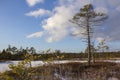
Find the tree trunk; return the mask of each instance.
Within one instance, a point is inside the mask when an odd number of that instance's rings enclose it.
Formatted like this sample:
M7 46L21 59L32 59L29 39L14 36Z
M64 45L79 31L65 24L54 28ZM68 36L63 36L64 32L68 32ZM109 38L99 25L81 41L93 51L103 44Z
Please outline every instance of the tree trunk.
M88 66L92 65L91 64L91 45L90 32L89 19L89 18L88 16L86 22L87 20L87 27L86 25L87 29L87 37L88 39L87 38L88 46Z

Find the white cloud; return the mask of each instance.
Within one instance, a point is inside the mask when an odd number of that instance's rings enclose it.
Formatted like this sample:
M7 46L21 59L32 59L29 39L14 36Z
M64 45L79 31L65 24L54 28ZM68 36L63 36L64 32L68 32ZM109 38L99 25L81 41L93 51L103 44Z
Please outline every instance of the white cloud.
M55 7L52 11L52 15L48 18L44 20L43 20L42 24L43 23L42 27L44 31L44 33L46 36L46 41L49 42L58 41L65 37L67 35L68 35L69 32L68 29L70 26L68 23L69 23L69 21L75 13L76 12L78 12L74 10L76 9L79 10L79 5L78 1L80 0L78 0L74 2L69 4L65 4L65 2L64 4L65 0L62 0L64 2L62 3L58 6ZM75 3L77 6L74 6ZM62 1L60 0L58 0L60 1ZM41 14L41 11L40 12ZM71 13L72 12L74 13Z
M68 34L67 27L68 29L68 21L71 17L72 13L71 15L71 8L67 8L64 6L59 6L61 7L56 7L54 10L55 14L54 12L54 15L44 21L43 28L48 34L46 35L49 35L46 40L48 42L58 41L63 38Z
M80 36L84 37L81 35L79 35L79 34L83 32L85 30L74 28L72 27L74 26L69 23L70 18L71 20L73 16L76 12L78 12L80 8L86 4L90 3L91 2L92 2L96 12L100 12L101 14L101 12L109 15L109 20L108 18L107 23L109 23L109 26L108 24L105 26L96 27L94 33L95 31L95 38L98 38L99 42L101 39L100 37L104 37L106 39L110 39L110 40L112 39L117 40L115 39L120 39L118 35L120 34L119 30L120 30L118 25L120 25L119 21L120 17L119 19L120 16L117 11L113 10L114 9L110 7L115 7L115 10L116 8L119 12L119 4L120 0L115 0L115 2L114 4L114 0L58 0L59 4L54 7L52 11L50 11L42 9L40 11L40 9L35 11L31 11L31 12L26 14L26 15L31 16L37 17L45 15L49 15L49 17L48 18L43 20L42 25L43 31L42 35L46 36L46 40L47 42L51 42L58 41L62 39L70 33L75 34L77 35L78 34L76 37L82 37ZM106 36L109 36L109 38L106 38ZM48 14L53 14L51 15ZM40 35L39 37L41 37ZM116 5L118 6L115 6Z
M62 5L68 5L66 6L71 5L78 7L80 7L86 4L92 3L93 0L59 0L59 4ZM78 6L78 4L79 4L79 5Z
M75 37L76 38L83 38L83 39L87 37L84 35L83 34L87 31L85 29L77 26L75 25L72 26L76 26L76 27L71 28L71 35Z
M58 41L62 39L70 33L75 34L77 38L78 37L84 37L83 35L79 35L77 34L83 33L84 30L82 29L74 29L76 28L72 27L76 25L71 25L69 21L74 15L74 14L78 12L81 7L85 5L90 3L92 1L90 0L59 0L59 5L55 7L52 11L52 15L48 18L43 21L42 27L44 31L45 37L46 35L46 40L47 42L51 42ZM26 15L32 16L34 15L36 17L41 16L47 12L45 11L41 11L37 10L39 11L30 12L30 13ZM101 8L98 9L101 10L104 12L105 12L105 9ZM49 13L48 11L47 13Z
M53 16L52 16L45 20L44 20L43 24L44 23L42 27L43 27L44 31L48 33L46 34L47 36L46 40L47 42L51 42L58 41L62 39L69 34L72 27L71 26L69 22L70 19L72 19L73 15L77 12L79 11L80 7L81 6L82 6L88 3L90 1L88 0L85 1L81 0L75 0L77 1L71 0L66 0L68 1L62 0L58 0L60 1L60 5L55 7L53 10ZM81 3L81 5L79 4Z
M46 15L49 16L52 14L51 11L43 9L39 9L39 10L32 11L28 13L27 13L24 15L36 17L43 16L45 15L46 17Z
M39 3L43 3L45 1L43 0L26 0L26 2L27 2L29 6L33 6Z
M98 42L102 42L106 40L105 39L101 37L97 37L99 38L96 38Z
M43 33L44 32L38 32L31 34L25 37L30 38L35 38L42 37Z
M108 12L108 10L104 7L97 7L96 9L95 7L95 12L98 13L102 13L107 14Z

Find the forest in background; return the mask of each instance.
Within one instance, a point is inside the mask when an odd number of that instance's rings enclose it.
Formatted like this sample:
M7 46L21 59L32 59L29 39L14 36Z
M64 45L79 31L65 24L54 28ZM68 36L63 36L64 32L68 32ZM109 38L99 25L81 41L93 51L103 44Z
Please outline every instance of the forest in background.
M0 52L0 61L15 60L23 60L27 57L25 57L26 53L28 55L30 55L38 57L34 60L48 60L49 58L53 58L55 60L86 60L88 56L87 52L87 48L84 52L77 53L74 53L62 52L59 50L52 51L49 49L45 51L40 52L36 52L36 49L33 47L28 48L28 47L25 49L22 48L22 47L19 49L15 47L11 47L9 44L8 48L2 50L4 51ZM119 58L120 56L120 51L116 52L110 52L104 51L106 52L100 52L97 51L92 53L94 56L94 58L99 60L100 59L104 59ZM60 57L60 56L65 56L61 58ZM57 57L58 55L59 57L59 58Z

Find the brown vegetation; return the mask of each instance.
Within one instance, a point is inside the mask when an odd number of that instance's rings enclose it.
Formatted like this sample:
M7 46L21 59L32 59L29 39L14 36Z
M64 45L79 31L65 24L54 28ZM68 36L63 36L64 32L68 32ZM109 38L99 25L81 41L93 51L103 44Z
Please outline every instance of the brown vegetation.
M87 63L73 62L69 63L63 63L57 64L43 65L45 66L31 68L32 73L35 73L30 77L32 78L27 80L62 80L63 77L66 80L81 80L79 79L85 80L89 79L90 80L109 80L107 79L113 77L118 78L118 80L120 79L120 64L107 62L97 62L93 64L90 65L92 66L88 66ZM10 71L5 73L4 74L4 75L8 75L14 77L15 80L21 80L19 79L18 79L18 75L14 74ZM7 80L4 78L6 77L0 79L1 80Z

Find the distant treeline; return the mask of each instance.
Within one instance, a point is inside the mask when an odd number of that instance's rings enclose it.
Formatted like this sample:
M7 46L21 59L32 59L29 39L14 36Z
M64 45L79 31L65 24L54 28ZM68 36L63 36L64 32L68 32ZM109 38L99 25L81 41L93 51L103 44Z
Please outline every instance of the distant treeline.
M48 59L56 60L60 60L60 59L64 60L77 59L78 60L87 59L87 55L88 57L87 53L62 53L59 51L58 51L51 53L45 53L47 54L43 53L45 54L33 53L29 53L25 50L21 51L22 52L14 53L8 52L5 50L3 50L0 54L0 61L13 60L24 60L26 58L25 55L26 54L36 56L37 58L35 59L38 60L50 60ZM96 53L94 53L94 57L97 59L102 59L102 58L106 59L115 58L120 58L120 52L99 52L101 53L98 52ZM37 55L38 56L39 56L38 58Z
M24 50L21 46L19 49L13 46L12 48L11 45L8 45L8 48L2 50L4 51L0 52L0 61L13 60L23 60L27 57L25 57L26 53L27 55L31 55L38 58L34 58L37 60L47 60L49 59L54 60L58 60L63 59L61 60L75 59L79 59L77 60L83 59L87 59L88 55L87 53L82 53L84 52L78 53L71 53L61 52L60 50L56 50L51 52L51 50L49 49L45 51L37 53L35 48L33 47L26 47ZM116 58L120 58L120 52L94 52L94 55L95 59L100 59L105 58L103 59Z

